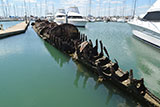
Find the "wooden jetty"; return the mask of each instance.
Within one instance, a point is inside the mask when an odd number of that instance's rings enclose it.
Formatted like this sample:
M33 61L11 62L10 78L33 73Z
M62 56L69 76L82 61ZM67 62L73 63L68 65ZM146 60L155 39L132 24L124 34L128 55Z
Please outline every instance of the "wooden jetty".
M103 45L102 41L99 41L100 45L101 52L98 52L98 40L96 40L96 44L94 47L91 40L87 40L87 36L83 34L82 35L74 25L68 24L57 25L57 24L53 22L51 23L47 21L43 20L38 20L34 22L36 23L32 23L33 28L42 39L49 43L56 48L60 50L64 53L70 56L76 61L82 63L86 66L90 68L93 73L99 77L98 81L103 82L109 81L115 85L120 89L127 93L135 98L135 100L142 104L143 106L150 107L160 107L160 99L151 93L144 84L144 82L143 78L139 80L134 78L133 76L133 72L132 70L125 72L119 67L118 62L115 58L114 62L111 61L107 50Z
M23 33L25 33L25 32L27 29L29 25L29 22L24 21L20 23L10 27L5 30L0 30L0 38L3 38L15 35Z

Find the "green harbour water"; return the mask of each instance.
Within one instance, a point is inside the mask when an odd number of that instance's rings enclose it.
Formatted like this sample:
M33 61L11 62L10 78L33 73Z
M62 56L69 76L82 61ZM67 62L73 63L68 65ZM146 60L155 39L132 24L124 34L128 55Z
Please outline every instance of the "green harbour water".
M79 63L75 62L69 57L56 49L41 39L34 31L30 25L28 29L25 34L22 34L3 39L0 39L0 103L0 107L133 107L137 106L137 102L130 96L126 94L113 85L109 83L102 84L97 82L97 78L91 71L83 65ZM107 48L109 53L112 60L112 62L114 58L118 60L120 66L124 71L128 70L133 69L134 73L134 77L139 79L144 77L145 84L154 94L160 98L160 50L156 49L145 43L137 39L132 35L131 30L128 24L124 23L104 23L87 23L86 28L79 28L80 32L88 35L88 38L92 40L95 45L95 39L101 40ZM5 28L6 28L17 23L17 22L3 23Z

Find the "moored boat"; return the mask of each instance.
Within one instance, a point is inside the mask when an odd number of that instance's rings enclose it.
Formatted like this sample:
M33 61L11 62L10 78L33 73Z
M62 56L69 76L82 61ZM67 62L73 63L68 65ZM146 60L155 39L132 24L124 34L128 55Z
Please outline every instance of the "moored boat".
M53 21L54 19L53 14L51 13L47 13L46 18L48 21Z
M54 22L58 23L56 24L61 24L66 22L66 16L65 9L58 9L55 15L55 18Z
M85 26L87 22L87 20L83 18L79 11L78 7L70 7L68 10L67 19L68 23L72 24L78 27L85 27Z
M132 30L132 33L138 38L146 42L147 43L152 45L152 46L160 48L160 7L159 3L160 5L160 0L157 0L146 13L141 19L141 17L135 18L127 23L131 26Z

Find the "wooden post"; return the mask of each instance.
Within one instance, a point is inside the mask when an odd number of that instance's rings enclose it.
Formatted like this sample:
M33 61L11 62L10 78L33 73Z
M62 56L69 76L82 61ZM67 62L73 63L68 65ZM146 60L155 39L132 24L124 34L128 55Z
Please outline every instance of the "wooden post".
M3 28L3 24L0 24L0 30L5 30Z
M89 43L91 46L92 48L93 46L92 41L89 39Z
M130 83L133 84L133 70L131 68L129 75Z
M87 42L87 34L85 39L86 39Z
M96 39L96 49L98 53L98 39Z
M101 53L99 54L104 55L103 50L103 46L102 41L100 41Z
M113 77L115 75L115 71L113 67L111 66L110 65L110 70Z
M82 41L84 42L85 41L84 34L82 36Z
M82 41L82 34L80 34L80 41Z
M108 57L109 59L109 55L107 50L105 46L104 49L104 50L106 54Z

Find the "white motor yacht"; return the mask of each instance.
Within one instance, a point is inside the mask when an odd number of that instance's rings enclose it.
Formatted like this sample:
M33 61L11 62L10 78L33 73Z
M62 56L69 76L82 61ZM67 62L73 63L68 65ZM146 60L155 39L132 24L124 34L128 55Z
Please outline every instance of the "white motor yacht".
M54 17L52 13L47 13L46 18L48 21L53 21L54 19Z
M54 22L58 23L56 24L61 24L66 22L66 14L64 9L58 9L55 15L55 19Z
M147 43L151 44L153 46L160 48L160 0L157 0L150 8L143 17L139 18L135 18L127 23L131 26L132 29L132 32L135 36L144 41Z
M121 23L125 23L125 21L126 23L125 18L121 17L122 18L118 18L117 21L117 22Z
M67 13L68 18L67 16L67 22L74 25L78 27L85 27L85 26L87 22L87 20L83 18L81 14L79 12L78 7L70 7L68 10L68 15Z

